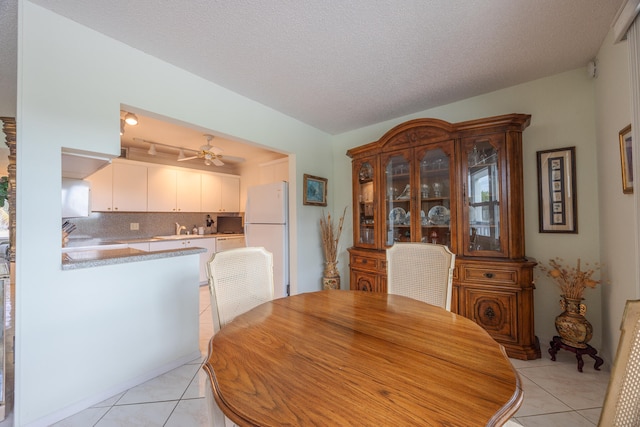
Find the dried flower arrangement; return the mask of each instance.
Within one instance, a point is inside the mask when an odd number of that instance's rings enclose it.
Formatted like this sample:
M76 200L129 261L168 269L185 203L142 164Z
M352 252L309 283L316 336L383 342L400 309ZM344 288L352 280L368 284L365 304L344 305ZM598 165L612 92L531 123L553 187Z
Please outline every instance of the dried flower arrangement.
M539 264L540 270L546 273L547 276L554 280L560 289L563 296L570 299L583 299L583 293L586 288L594 288L602 281L592 279L592 275L601 268L598 263L591 267L589 263L584 263L585 270L581 270L581 261L578 257L577 267L564 266L561 258L549 259L549 265Z
M338 245L343 226L344 218L347 210L346 206L341 217L340 217L337 229L333 223L330 212L325 218L324 210L320 220L321 234L323 251L325 259L325 262L337 262L338 249Z

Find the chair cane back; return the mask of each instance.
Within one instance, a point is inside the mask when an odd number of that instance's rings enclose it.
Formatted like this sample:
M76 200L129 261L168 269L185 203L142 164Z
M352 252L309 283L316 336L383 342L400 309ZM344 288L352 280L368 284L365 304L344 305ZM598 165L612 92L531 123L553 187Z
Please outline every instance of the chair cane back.
M258 305L272 300L274 295L273 268L273 255L262 247L246 247L215 253L207 264L211 297L212 301L211 306L214 325L214 333L218 331L237 316L246 312Z
M640 300L630 300L626 303L621 326L621 333L617 350L603 407L598 426L603 427L640 426Z
M453 271L455 262L455 255L444 245L425 243L395 243L392 247L388 248L386 253L387 263L387 283L388 293L400 295L415 299L450 310L451 306L452 286Z

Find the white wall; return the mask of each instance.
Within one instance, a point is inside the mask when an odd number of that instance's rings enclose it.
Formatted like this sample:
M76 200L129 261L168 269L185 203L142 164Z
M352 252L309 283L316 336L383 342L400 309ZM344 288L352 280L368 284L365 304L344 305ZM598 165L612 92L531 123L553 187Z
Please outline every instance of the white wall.
M601 257L606 273L607 282L602 288L604 314L602 328L604 332L603 357L611 361L617 347L620 325L626 300L640 298L635 287L636 280L635 273L638 260L634 239L637 234L635 230L634 195L622 193L621 165L618 132L631 123L631 109L627 47L626 41L614 45L613 35L609 33L598 54L597 61L597 77L595 81L597 129L597 151L599 166L598 182L600 197L598 205L600 212L600 225Z
M350 160L345 154L346 150L378 139L396 124L419 117L430 117L456 122L509 113L527 113L532 115L531 125L523 133L526 254L544 263L557 256L574 262L579 256L584 261L598 262L600 258L599 249L599 221L594 96L594 80L587 77L586 69L575 70L418 113L339 135L334 138L334 179L345 183L335 193L334 206L339 207L351 204L351 186L346 184L350 178ZM579 234L551 234L538 232L538 201L536 151L568 146L576 146L578 209ZM541 343L543 358L550 340L555 334L554 319L560 313L558 289L548 279L537 272L535 298L535 329ZM591 342L596 347L600 346L603 332L601 316L600 289L586 291L587 317L594 325L594 336ZM344 247L352 244L351 221L349 217L349 232ZM348 262L346 253L342 253L343 269ZM635 258L627 256L627 262L633 263Z
M64 146L115 155L119 153L119 111L122 103L134 111L154 113L237 138L293 154L292 177L292 231L294 235L292 289L299 292L319 290L322 264L318 225L321 209L302 206L296 183L304 173L330 177L332 157L328 135L261 105L25 1L20 3L19 28L17 150L19 192L17 197L16 370L15 425L25 425L57 416L74 405L86 404L152 368L144 364L159 366L165 356L177 361L178 356L160 347L155 355L138 351L134 338L143 332L136 323L155 313L159 309L171 309L167 293L178 292L176 285L184 275L183 261L172 261L152 266L140 263L90 269L79 272L63 272L60 268L60 147ZM136 304L145 298L149 299L146 304ZM153 274L146 275L146 269L155 270Z

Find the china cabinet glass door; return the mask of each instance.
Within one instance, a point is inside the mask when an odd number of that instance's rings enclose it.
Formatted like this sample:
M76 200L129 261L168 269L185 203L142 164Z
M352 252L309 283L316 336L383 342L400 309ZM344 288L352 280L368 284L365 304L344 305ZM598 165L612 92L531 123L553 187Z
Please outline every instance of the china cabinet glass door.
M383 160L385 183L384 218L386 222L385 234L384 238L386 246L391 246L396 242L407 242L412 241L410 211L411 213L411 163L409 160L409 150L390 155Z
M411 215L416 215L416 223L420 233L418 241L446 245L451 247L451 216L454 209L452 202L454 188L451 181L452 143L431 147L418 153L419 165L419 202L418 209Z
M374 166L374 162L370 160L364 160L356 165L357 171L357 182L355 194L356 199L355 204L357 212L356 218L358 218L357 241L359 246L372 247L375 245L375 232L374 197L375 192L374 179L375 174Z
M486 256L494 256L506 255L506 249L504 245L506 231L502 223L504 208L502 191L500 182L502 161L501 157L499 136L494 135L490 138L468 140L464 142L463 164L466 178L465 187L465 207L464 211L465 231L465 238L464 251L465 255Z

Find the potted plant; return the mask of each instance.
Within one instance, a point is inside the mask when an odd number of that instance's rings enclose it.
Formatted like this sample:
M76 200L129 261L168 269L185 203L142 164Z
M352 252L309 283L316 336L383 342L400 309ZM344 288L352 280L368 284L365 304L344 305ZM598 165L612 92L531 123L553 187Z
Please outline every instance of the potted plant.
M325 216L324 211L320 220L321 235L323 252L325 261L325 266L322 279L323 289L340 289L340 277L337 268L338 245L346 212L346 206L336 228L330 213Z
M598 264L592 267L587 263L581 266L581 261L578 257L576 268L565 264L561 258L550 259L548 265L540 264L539 268L556 283L561 292L560 306L563 311L555 320L555 327L560 336L561 341L565 344L575 348L587 348L587 343L592 337L592 326L585 317L586 305L582 303L585 289L590 288L595 288L601 281L592 277L600 268Z

